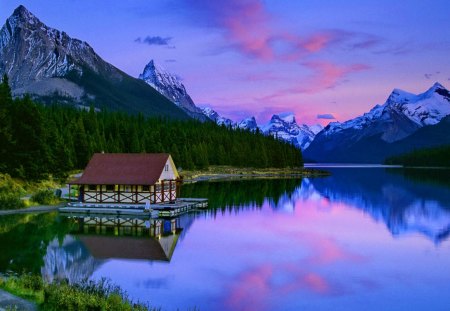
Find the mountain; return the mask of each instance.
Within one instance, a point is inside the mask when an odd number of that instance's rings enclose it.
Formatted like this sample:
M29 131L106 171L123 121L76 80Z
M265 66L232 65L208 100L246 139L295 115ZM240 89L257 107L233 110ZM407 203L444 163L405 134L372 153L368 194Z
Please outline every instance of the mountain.
M236 123L230 119L221 116L211 108L208 107L203 109L203 113L210 119L219 125L225 125L230 127L253 131L259 130L261 132L266 135L270 135L293 144L297 147L303 150L308 147L311 142L314 138L323 128L320 124L309 126L305 124L299 125L296 122L295 115L292 113L287 113L275 114L267 124L258 127L255 117L250 117Z
M425 139L425 145L434 146L435 141L434 137L441 137L439 127L433 127L440 123L450 112L450 92L439 83L435 83L431 88L422 94L416 95L400 90L394 89L384 104L375 106L369 112L351 120L342 123L336 122L331 123L320 132L304 153L305 158L320 162L345 162L382 163L386 157L410 150L416 146L420 145L412 135L421 129L432 128L423 131L431 131L433 134Z
M183 110L190 116L201 121L205 121L209 118L203 113L201 109L196 106L187 92L185 87L178 77L168 72L161 67L155 64L154 60L151 60L144 69L143 73L139 75L139 79L143 80Z
M234 123L231 119L225 118L221 116L215 111L209 107L206 107L202 109L203 114L207 117L212 121L221 126L222 125L226 125L224 126L235 128L236 126L235 121Z
M237 128L242 129L253 131L255 131L259 128L258 127L255 117L249 117L237 123L236 126Z
M281 113L283 114L273 115L271 119L267 124L260 127L261 131L267 135L271 135L292 143L299 148L303 150L308 147L313 140L317 133L322 129L321 125L315 125L311 127L305 124L299 125L296 122L294 114L290 113Z
M15 97L28 92L34 99L46 103L57 101L65 104L88 106L92 104L98 108L106 108L110 110L118 110L134 113L140 112L148 116L161 116L182 119L190 118L184 112L154 89L141 80L133 78L102 59L88 43L70 37L64 32L48 27L23 6L19 6L6 21L0 32L0 74L7 73Z

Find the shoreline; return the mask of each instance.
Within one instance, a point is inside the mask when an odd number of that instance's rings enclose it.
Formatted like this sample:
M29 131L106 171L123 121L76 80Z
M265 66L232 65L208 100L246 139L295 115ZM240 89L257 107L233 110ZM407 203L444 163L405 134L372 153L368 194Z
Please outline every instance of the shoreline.
M184 171L179 174L183 177L183 183L191 183L201 181L237 180L238 179L273 179L294 178L317 177L322 177L331 176L330 172L324 170L307 168L280 169L276 168L263 169L251 168L239 168L227 166L210 166L207 170L191 171Z
M19 214L36 213L46 213L58 210L58 208L62 207L66 203L60 203L56 205L42 205L34 206L26 208L19 209L5 210L0 210L0 216L7 215Z

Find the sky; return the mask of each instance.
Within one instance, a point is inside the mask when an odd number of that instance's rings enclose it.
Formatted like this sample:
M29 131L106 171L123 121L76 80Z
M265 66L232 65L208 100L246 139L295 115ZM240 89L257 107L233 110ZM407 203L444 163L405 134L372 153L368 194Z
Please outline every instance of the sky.
M275 0L232 0L222 1L200 0L136 0L130 1L96 0L1 0L0 5L0 20L3 24L17 6L22 4L48 26L67 32L72 37L88 42L102 58L134 77L138 77L151 58L168 71L179 76L197 106L214 108L219 114L237 121L250 116L255 116L259 125L267 122L274 113L294 112L298 123L325 125L331 121L344 121L357 116L384 102L395 87L414 93L424 92L436 81L448 88L450 84L450 19L448 15L450 4L449 0L404 0L400 1L382 0L348 0L344 1L306 0L291 1Z

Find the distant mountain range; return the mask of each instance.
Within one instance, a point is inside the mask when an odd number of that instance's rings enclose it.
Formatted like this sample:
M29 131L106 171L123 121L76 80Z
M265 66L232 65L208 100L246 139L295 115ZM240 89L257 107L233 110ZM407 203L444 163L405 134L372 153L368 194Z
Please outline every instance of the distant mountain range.
M289 142L303 150L309 146L316 134L324 128L320 124L309 126L305 124L299 125L297 124L294 113L282 113L273 115L269 122L262 125L258 125L254 117L247 118L239 122L235 122L230 119L222 117L216 112L210 108L204 108L203 111L209 118L218 124L228 126L235 128L253 131L259 130L262 133L266 135L271 135L282 140Z
M316 137L303 154L306 159L322 162L346 162L369 163L381 163L387 157L411 151L416 148L431 147L450 143L449 127L450 104L450 92L439 83L435 83L432 87L422 94L415 95L395 88L383 105L378 105L363 115L342 123L334 122L325 127Z
M37 100L45 103L54 102L85 106L93 105L99 109L120 110L131 113L142 113L148 116L162 116L172 118L187 119L188 115L164 96L144 82L128 75L102 59L92 48L88 43L70 37L64 32L48 27L23 6L19 6L8 19L0 31L0 74L7 73L13 93L17 96L27 93Z
M305 159L320 162L350 162L381 163L387 157L410 151L416 148L431 147L450 143L450 94L445 87L437 83L424 93L417 95L396 89L391 94L383 105L378 105L365 114L345 122L333 122L324 128L320 125L298 124L295 116L291 113L274 114L267 124L258 125L254 117L250 117L238 122L221 116L211 108L202 108L197 107L179 78L163 69L152 60L147 64L138 79L130 76L103 60L88 43L70 37L64 32L48 27L23 6L19 6L7 20L5 24L0 30L0 74L7 73L14 96L20 96L28 92L35 100L45 103L57 102L83 108L93 105L97 109L105 109L133 113L142 113L146 116L158 116L180 119L194 118L201 121L210 121L233 128L261 132L289 142L303 150Z

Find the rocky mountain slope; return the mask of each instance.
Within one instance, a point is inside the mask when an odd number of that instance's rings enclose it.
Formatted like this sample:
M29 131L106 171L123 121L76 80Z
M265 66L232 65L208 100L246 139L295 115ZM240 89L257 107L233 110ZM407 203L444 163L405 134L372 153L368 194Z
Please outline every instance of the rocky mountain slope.
M441 122L450 112L450 92L439 83L435 83L432 87L422 94L415 95L395 88L383 105L378 105L363 115L343 123L335 122L331 123L320 132L304 153L306 159L322 162L349 162L382 163L386 157L408 151L416 145L412 135L422 128L431 127L431 132L437 132L433 135L440 135L437 129L432 127ZM435 141L431 135L430 143Z
M142 81L131 77L102 59L92 48L88 43L70 37L64 32L48 27L23 6L19 6L6 21L0 32L0 74L7 73L14 94L19 96L25 93L31 94L35 99L45 102L56 101L74 105L89 105L93 104L98 108L107 108L111 110L119 110L135 113L141 112L146 115L152 115L179 118L189 118L184 112L154 89Z
M156 64L153 59L146 66L142 74L140 74L139 78L147 83L183 110L190 116L201 121L205 121L209 118L203 113L201 109L196 106L187 92L185 87L178 77L168 72Z

